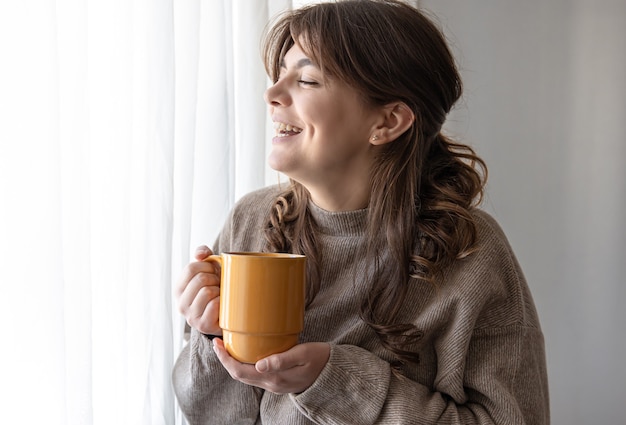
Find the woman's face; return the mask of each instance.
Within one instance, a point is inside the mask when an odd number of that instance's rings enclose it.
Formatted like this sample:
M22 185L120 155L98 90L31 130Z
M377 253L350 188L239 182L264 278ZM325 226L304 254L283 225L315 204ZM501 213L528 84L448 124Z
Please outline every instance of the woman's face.
M276 131L268 161L270 166L305 185L311 191L338 188L358 190L360 185L368 185L372 153L369 139L375 130L375 124L380 117L375 108L366 105L353 88L335 79L323 78L319 67L309 59L298 45L294 45L285 55L278 81L266 91L265 96Z

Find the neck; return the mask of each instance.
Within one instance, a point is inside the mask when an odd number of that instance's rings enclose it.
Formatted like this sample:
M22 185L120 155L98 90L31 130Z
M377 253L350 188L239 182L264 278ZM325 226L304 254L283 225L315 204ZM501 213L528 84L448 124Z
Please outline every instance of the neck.
M371 186L369 173L370 167L361 161L357 164L345 164L345 167L339 172L332 172L330 169L323 172L318 172L314 175L304 174L298 176L294 175L288 176L297 181L305 187L310 194L312 202L319 207L327 211L334 212L354 211L367 208L369 204L371 190Z
M368 187L362 186L358 187L348 186L323 187L314 185L304 185L310 193L312 202L319 207L325 210L333 212L353 211L366 208L368 205L370 192Z

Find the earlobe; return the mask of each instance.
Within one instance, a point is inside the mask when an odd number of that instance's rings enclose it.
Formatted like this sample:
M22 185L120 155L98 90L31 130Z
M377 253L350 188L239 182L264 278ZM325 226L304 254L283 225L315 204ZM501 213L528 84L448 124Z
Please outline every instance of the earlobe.
M384 119L381 125L376 128L370 138L370 143L373 145L382 145L394 141L410 128L415 120L415 116L412 110L403 102L395 102L389 104L384 107Z

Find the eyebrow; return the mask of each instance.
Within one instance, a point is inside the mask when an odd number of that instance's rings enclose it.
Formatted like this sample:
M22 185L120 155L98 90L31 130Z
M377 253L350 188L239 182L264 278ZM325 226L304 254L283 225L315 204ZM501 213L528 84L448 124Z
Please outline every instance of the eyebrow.
M299 69L309 65L317 67L309 58L302 58L296 62L296 69ZM287 68L283 57L280 62L280 67L285 69Z

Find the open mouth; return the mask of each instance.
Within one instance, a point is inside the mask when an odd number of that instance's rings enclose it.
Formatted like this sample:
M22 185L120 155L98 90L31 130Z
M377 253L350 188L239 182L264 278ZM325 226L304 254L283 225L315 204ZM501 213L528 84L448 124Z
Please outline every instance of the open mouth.
M291 125L279 122L274 122L274 128L276 132L276 137L284 137L296 135L302 132L302 129Z

